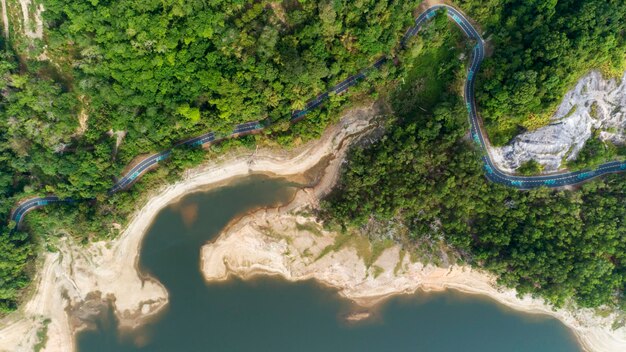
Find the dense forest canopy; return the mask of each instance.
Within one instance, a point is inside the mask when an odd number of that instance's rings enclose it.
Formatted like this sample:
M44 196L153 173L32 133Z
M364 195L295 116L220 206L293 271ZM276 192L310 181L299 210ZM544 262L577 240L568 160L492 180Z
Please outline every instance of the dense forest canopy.
M585 306L621 303L624 290L624 214L622 206L626 184L620 177L594 182L574 192L539 190L523 193L486 183L474 148L463 139L467 131L467 116L460 97L469 44L442 14L404 51L397 44L411 23L420 0L228 1L182 0L44 0L44 38L30 42L14 36L6 43L0 59L0 218L6 219L15 203L31 196L52 193L85 201L29 213L25 232L11 231L13 224L0 230L0 311L14 310L20 291L29 281L27 264L35 252L35 243L66 229L83 241L116 235L113 224L123 224L149 189L177 178L180 172L231 146L276 141L285 146L296 138L314 139L335 117L347 97L332 96L328 104L288 130L289 112L303 107L306 101L387 54L399 55L351 93L382 94L395 111L386 135L369 149L354 150L338 191L326 202L325 215L346 226L359 226L368 221L394 221L411 230L405 240L421 245L441 241L455 250L459 258L497 273L503 282L523 292L539 293L559 304L572 297ZM544 125L556 103L575 80L594 67L611 74L624 67L626 2L595 0L454 0L483 30L491 49L477 80L478 105L493 143L503 144L520 131ZM235 123L268 118L277 124L268 136L249 137L220 145L207 154L200 150L174 151L171 159L146 176L128 192L106 196L113 181L136 156L169 147L175 142L209 130L228 131ZM615 151L592 141L573 168L596 163L615 156ZM538 172L540 166L530 163L522 171L526 173Z
M353 149L342 175L339 187L325 201L321 216L330 224L362 228L387 228L386 233L401 233L395 240L409 243L417 255L436 264L441 256L452 262L465 262L485 268L497 274L501 283L514 288L521 294L529 293L542 296L558 306L572 299L584 307L596 307L603 304L626 307L623 297L626 286L626 212L623 205L626 194L626 180L620 175L589 183L574 191L555 191L542 188L523 192L486 181L479 156L466 136L468 122L462 101L458 95L464 73L456 52L450 48L462 48L458 35L450 35L457 29L443 22L436 32L437 41L425 36L423 49L419 54L403 85L390 92L389 100L396 112L383 138L369 147ZM452 254L440 249L452 247ZM428 248L435 253L424 253Z
M209 130L228 131L237 123L268 118L274 121L288 121L292 110L301 107L308 100L396 47L403 31L410 23L417 1L343 1L274 3L266 1L223 2L219 1L47 1L44 19L47 26L45 54L51 61L30 59L8 48L2 56L3 98L2 105L4 134L2 147L6 154L0 185L7 201L0 210L3 215L15 200L30 192L53 192L62 197L89 198L102 197L126 165L136 156L169 147L175 142ZM314 126L308 129L309 138L320 133L329 119L318 112ZM124 141L115 141L121 132Z
M16 45L9 41L0 57L1 96L0 101L0 218L7 219L12 207L19 201L31 196L51 193L84 201L29 215L27 222L31 232L40 235L71 228L74 235L82 238L110 236L116 223L124 223L147 188L172 180L183 170L207 158L200 150L173 153L172 158L128 192L109 197L106 192L134 157L169 147L175 142L208 131L229 131L235 124L252 120L271 119L280 133L269 137L285 145L296 137L305 140L318 136L332 119L344 98L334 97L323 109L311 114L310 119L294 129L285 132L292 110L396 48L403 33L410 24L419 1L375 0L341 1L208 1L148 0L142 1L44 0L43 20L46 28L43 40L29 41L14 37ZM2 239L24 251L3 251L1 260L10 269L0 274L7 291L0 298L4 308L13 306L16 292L26 281L23 270L32 240L28 235L10 232L14 224L2 228ZM266 137L258 136L223 144L218 151L234 144L248 145ZM392 81L397 70L391 64L378 73ZM368 83L357 89L368 93Z
M493 50L492 56L485 61L478 80L477 98L491 141L497 145L503 145L517 134L527 129L533 129L546 124L555 107L575 81L591 69L601 69L604 74L621 76L625 68L626 48L625 34L626 28L626 1L584 0L457 0L458 4L465 9L484 27Z
M48 50L54 55L73 57L78 88L85 91L92 99L92 110L107 112L104 117L108 128L129 130L129 137L149 135L150 139L163 148L174 140L197 130L231 128L234 123L270 118L276 120L287 118L294 109L302 108L308 100L392 50L411 21L413 11L419 1L381 1L369 0L347 1L286 1L281 3L266 1L195 1L161 0L131 1L60 1L49 0L45 19L51 27Z

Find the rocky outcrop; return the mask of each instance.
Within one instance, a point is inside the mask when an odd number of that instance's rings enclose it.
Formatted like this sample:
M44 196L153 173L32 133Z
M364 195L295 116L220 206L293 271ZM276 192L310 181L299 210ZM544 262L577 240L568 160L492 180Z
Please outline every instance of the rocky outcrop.
M552 117L549 125L534 131L524 133L516 137L509 145L491 150L492 157L498 166L509 171L515 169L525 162L533 159L544 166L544 171L553 171L561 169L563 161L574 160L587 140L597 131L602 141L609 141L616 144L623 144L626 140L626 73L621 80L611 79L605 80L599 72L595 71L582 78L577 84L575 88L567 93L557 111Z

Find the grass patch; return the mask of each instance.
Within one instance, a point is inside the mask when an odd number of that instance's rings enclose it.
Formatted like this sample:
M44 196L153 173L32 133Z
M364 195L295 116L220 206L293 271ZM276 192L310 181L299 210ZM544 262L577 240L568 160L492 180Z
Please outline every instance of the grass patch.
M599 69L602 75L606 79L614 78L620 80L623 74L626 69L626 54L621 55L616 55L613 60L604 63L600 65Z
M413 238L414 242L405 250L409 255L409 259L411 263L420 263L424 265L433 264L431 265L439 266L444 264L457 262L459 258L458 253L441 238ZM401 252L401 257L404 258L405 254ZM401 269L400 264L398 264L397 270Z
M409 252L409 259L411 263L420 263L427 264L424 260L425 257L421 255L420 256L420 252L414 249Z
M587 140L575 159L568 162L567 167L571 170L575 170L592 169L600 165L605 162L622 158L623 150L610 142L604 142L599 139L598 133L596 130L592 137Z
M620 318L615 319L612 325L612 330L616 330L625 326L626 326L626 317L622 316L618 317Z
M567 118L573 115L577 110L577 105L574 105L563 118Z
M595 309L595 315L605 318L609 316L613 311L614 310L606 307L600 307Z
M292 244L293 240L291 237L281 234L275 231L270 227L264 226L258 228L260 228L260 229L266 236L280 240L284 240L290 245Z
M540 114L531 114L523 118L515 117L501 118L497 120L489 119L489 116L482 116L486 119L484 121L487 134L491 142L495 146L503 146L507 144L518 135L526 131L532 131L543 127L549 124L551 120L551 116L555 113L555 108L551 108ZM567 116L574 113L576 109L575 107L569 111Z
M50 324L51 320L46 318L43 322L43 327L37 331L37 337L38 341L36 345L34 347L34 351L36 352L40 352L46 346L48 339L48 325Z
M326 247L322 250L315 260L318 260L330 253L338 251L346 247L351 247L355 249L358 257L362 259L367 268L370 268L376 260L387 248L391 247L395 243L391 240L383 240L371 242L369 239L361 235L355 231L338 234L335 238L335 240L333 244Z
M322 258L328 254L339 250L351 240L351 236L347 233L339 233L335 238L335 242L331 245L325 247L320 253L315 260L317 261L318 260Z
M495 146L503 146L510 142L514 137L523 132L523 128L513 118L503 119L496 121L492 119L489 119L489 116L483 116L487 119L484 120L485 126L486 131L490 141Z
M370 241L365 237L357 233L353 233L352 240L349 244L355 248L358 256L363 260L367 268L369 268L373 262L372 257L372 249Z
M450 82L454 81L455 70L450 68L460 64L458 57L463 51L458 48L464 42L458 30L444 18L444 22L436 26L427 28L423 35L414 40L418 41L412 45L413 50L408 53L403 62L407 71L403 79L392 94L393 99L392 103L395 113L401 116L412 116L421 115L425 112L429 112L440 100L441 95L445 93ZM439 26L449 27L443 31L438 31ZM437 71L441 74L432 74ZM436 34L430 32L437 30Z
M320 226L316 223L312 221L309 221L302 224L296 222L296 229L299 231L306 231L311 233L318 237L322 236L322 232Z
M567 165L567 160L568 158L571 154L574 148L574 146L571 146L568 150L563 157L561 161L561 165Z
M394 245L394 241L390 239L385 239L383 240L379 240L372 242L371 247L370 261L370 265L374 263L382 254L385 250L393 246Z
M384 269L382 267L375 265L373 267L372 265L373 273L373 277L376 278L381 275L384 271Z
M399 259L394 268L394 272L393 270L394 275L397 275L400 271L402 268L402 266L406 252L404 249L401 249L399 253Z
M532 131L538 129L547 125L550 121L551 113L544 113L538 115L532 114L525 119L521 122L521 126L527 130Z
M531 159L519 166L516 170L519 173L527 176L539 174L543 169L543 166L533 159Z
M417 83L413 87L420 99L420 103L418 107L423 109L428 110L437 102L439 97L445 89L444 82L436 79L432 72L433 68L441 66L441 63L450 60L450 58L455 52L443 47L435 47L424 51L419 57L419 59L409 73L407 79L408 81Z
M51 253L55 253L59 251L57 247L54 245L50 243L46 243L46 250Z
M591 106L590 109L590 115L593 119L597 119L598 117L598 106L597 102L594 101Z

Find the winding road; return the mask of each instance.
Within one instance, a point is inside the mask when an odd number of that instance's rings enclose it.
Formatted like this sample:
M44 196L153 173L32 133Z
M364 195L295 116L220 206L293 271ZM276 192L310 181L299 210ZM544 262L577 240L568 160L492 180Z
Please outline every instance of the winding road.
M542 186L554 188L572 185L587 181L593 178L611 173L622 172L626 170L626 162L622 161L609 162L601 165L595 169L582 171L557 173L535 176L522 176L510 174L499 170L490 157L488 150L488 142L481 127L475 100L475 79L485 54L484 40L468 19L463 14L453 7L446 5L433 5L415 19L415 23L405 34L401 40L403 46L409 39L417 34L424 24L434 17L438 11L445 8L448 16L464 33L468 38L474 42L472 60L467 76L464 89L464 99L469 115L471 136L482 152L486 177L491 181L519 189L529 189ZM320 106L328 99L331 94L341 94L367 76L369 72L379 69L388 58L383 56L373 64L341 82L325 93L319 95L307 103L304 109L294 111L291 116L290 121L294 123L304 118L306 114ZM237 125L231 134L219 139L213 131L181 142L174 146L186 145L192 147L199 147L209 143L216 143L227 138L235 138L260 131L269 126L267 122L254 121ZM133 167L120 178L110 190L110 194L118 192L127 188L143 174L171 155L171 150L167 150L149 156ZM75 201L71 199L62 199L51 195L49 196L29 199L18 204L12 213L10 219L19 225L27 212L49 204Z

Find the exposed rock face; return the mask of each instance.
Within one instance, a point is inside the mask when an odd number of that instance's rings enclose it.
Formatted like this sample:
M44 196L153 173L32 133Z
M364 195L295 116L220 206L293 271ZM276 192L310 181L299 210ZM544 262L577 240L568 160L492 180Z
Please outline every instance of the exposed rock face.
M554 171L560 169L563 160L574 160L589 137L598 129L601 140L623 145L626 140L626 73L619 82L615 79L605 80L599 72L593 71L578 82L575 88L567 93L549 125L531 132L524 133L516 137L509 145L491 150L494 161L502 168L506 170L515 169L525 162L533 159L544 166L544 171Z

